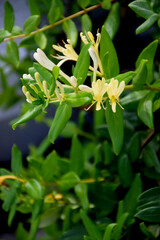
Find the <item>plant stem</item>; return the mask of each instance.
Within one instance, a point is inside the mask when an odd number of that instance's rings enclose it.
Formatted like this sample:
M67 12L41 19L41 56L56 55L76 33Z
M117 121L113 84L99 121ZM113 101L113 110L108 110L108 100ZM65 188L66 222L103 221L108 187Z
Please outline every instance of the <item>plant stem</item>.
M58 21L47 26L41 28L35 31L28 34L22 34L14 36L9 37L4 39L3 42L4 42L18 38L22 38L24 37L36 35L38 33L43 32L54 27L59 25L63 23L68 20L75 18L84 14L95 9L100 7L101 5L102 4L98 4L96 5L95 5L80 11L67 17L65 17L62 19Z
M148 90L160 92L160 88L159 87L155 87L148 85L147 85L143 87L144 88L140 90L146 90L144 89ZM125 90L134 90L134 89L133 85L127 85L126 87L125 85Z

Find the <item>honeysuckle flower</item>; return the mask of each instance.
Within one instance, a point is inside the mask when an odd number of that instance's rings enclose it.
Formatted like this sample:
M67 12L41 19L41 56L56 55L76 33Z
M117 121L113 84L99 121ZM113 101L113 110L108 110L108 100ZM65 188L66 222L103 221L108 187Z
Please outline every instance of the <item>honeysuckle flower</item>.
M119 97L120 95L123 91L125 86L125 82L123 81L121 81L118 87L118 80L117 80L113 78L112 78L110 83L108 84L107 89L107 93L110 100L110 104L112 108L112 111L115 112L116 112L116 104L117 102L120 106L122 109L122 107L119 103Z
M93 73L93 82L97 81L96 80L96 74L98 67L98 61L97 56L95 52L92 48L89 48L88 50L91 57L93 61L93 68L94 66Z
M25 79L27 79L34 80L30 74L23 74L22 78Z
M70 39L67 39L67 43L64 43L64 47L63 47L59 45L58 46L56 45L52 45L53 48L57 51L61 52L64 56L59 56L61 55L55 56L54 56L55 58L60 59L62 60L56 65L60 67L64 62L69 60L76 61L77 61L78 57L78 55L75 51L72 45L72 43Z
M23 85L22 90L23 92L26 97L26 101L29 103L31 103L37 99L32 96L31 95L29 92L28 90L27 92L27 88L24 86Z
M93 102L88 109L94 104L96 103L96 109L97 111L101 109L101 103L104 108L103 104L104 96L105 92L106 93L108 86L108 85L109 84L105 83L105 79L103 77L102 80L98 79L97 81L93 82L92 83L92 88L89 87L85 85L79 85L79 89L82 91L91 92L93 95L93 100L94 100Z
M38 48L37 50L38 51L33 54L35 55L33 55L36 61L45 68L51 71L52 71L52 70L55 65L52 61L51 62L42 50ZM63 77L72 85L70 82L70 77L61 70L60 69L59 74Z

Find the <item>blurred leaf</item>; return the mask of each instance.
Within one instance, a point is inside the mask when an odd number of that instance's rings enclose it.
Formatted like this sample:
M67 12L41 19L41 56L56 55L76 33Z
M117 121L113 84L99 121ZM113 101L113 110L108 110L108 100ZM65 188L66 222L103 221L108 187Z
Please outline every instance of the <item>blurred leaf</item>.
M29 0L29 6L31 14L32 15L40 15L40 11L39 4L37 0Z
M146 236L150 239L156 240L157 238L154 237L154 236L149 230L144 223L143 221L141 224L140 222L140 228L141 230L145 235Z
M136 29L136 34L138 34L142 33L148 29L158 20L159 16L158 14L153 13L147 20Z
M4 202L2 206L2 207L5 211L9 211L14 203L15 203L16 199L17 189L19 188L20 184L18 181L15 181L11 186L9 189L10 190L6 192L7 194Z
M104 23L104 26L109 35L111 39L113 39L119 28L120 24L120 5L117 1L115 4L114 2L107 18ZM110 0L109 1L110 3Z
M148 145L143 149L143 161L146 163L147 167L153 168L158 172L156 173L160 173L160 163L157 155L155 151L152 146Z
M62 25L63 29L67 36L67 39L70 39L74 47L76 45L78 38L78 33L77 28L75 24L72 20L69 20L65 21Z
M109 141L104 141L103 144L102 148L104 153L104 163L106 164L110 164L114 158L114 154L112 150L111 145L107 142Z
M6 49L7 51L7 56L9 60L13 65L13 67L14 65L17 69L19 65L19 53L17 45L15 41L11 40L8 42L7 41L7 45Z
M121 102L122 106L124 106L137 102L145 97L150 91L148 90L143 90L139 91L135 91L130 93L122 98L121 97Z
M117 76L119 73L119 65L118 58L116 52L116 51L112 42L104 26L103 25L101 33L100 50L100 58L102 62L103 70L106 78L109 78ZM104 57L108 55L107 67L106 64L106 57Z
M40 22L40 16L38 15L32 15L34 16L30 16L29 19L28 17L24 24L23 29L24 27L24 33L27 34L31 33L39 24Z
M146 63L147 69L147 76L146 83L151 83L153 78L153 64L154 58L158 45L158 40L155 40L152 42L145 48L143 50L140 54L136 62L136 70L140 64L140 63L142 59L146 59L149 61Z
M25 189L28 194L33 198L37 200L41 199L43 195L43 191L42 187L39 182L35 179L31 179L25 183Z
M16 239L19 240L26 239L27 240L28 239L28 235L26 230L24 228L22 223L20 221L16 230Z
M15 200L12 204L11 208L8 215L8 226L11 226L13 220L16 213L16 209L17 205L16 202L16 198Z
M67 105L69 104L61 103L63 104L59 105L56 111L54 118L52 122L51 129L50 127L49 133L48 135L51 142L54 142L56 139L60 134L66 125L70 118L72 114L72 110L71 106Z
M89 104L93 103L92 102L92 97L91 93L85 92L74 93L76 92L68 94L67 95L65 98L65 102L73 107L78 107L83 106Z
M135 72L133 71L129 71L125 73L122 73L116 76L115 79L117 79L119 82L124 81L125 82L125 86L126 85L132 80L135 75ZM109 81L110 83L110 80Z
M22 168L22 155L19 149L16 145L13 145L12 150L12 156L11 167L13 174L17 175L15 176L20 176L20 175Z
M112 238L115 240L117 240L121 239L121 236L124 224L126 221L128 217L129 213L123 213L123 215L118 219L116 227L113 229L113 234Z
M111 8L111 0L103 0L102 3L102 8L107 10Z
M64 12L64 8L63 4L61 0L52 0L52 2L49 10L48 17L49 23L51 24L57 21L58 20L63 16Z
M4 29L8 31L9 32L11 32L14 25L14 21L15 19L14 14L14 10L11 4L9 3L11 2L5 1L4 6Z
M30 36L23 38L19 45L19 48L24 47L29 47L34 44L35 44L34 37L35 36Z
M0 76L2 86L4 93L6 91L8 87L7 78L4 72L3 68L0 68L0 74L1 78Z
M81 143L76 135L74 135L72 139L72 142L70 155L71 165L70 164L71 171L72 171L79 175L80 176L84 169L84 162L83 147Z
M22 29L18 26L13 26L12 33L13 36L22 34Z
M123 144L124 132L123 115L123 111L118 104L116 107L116 111L115 113L113 112L109 103L108 101L107 103L107 108L105 112L106 119L108 127L108 129L111 139L113 146L113 150L116 155L118 155L120 152Z
M77 177L76 173L72 172L69 172L64 175L62 177L59 182L60 188L63 190L68 190L74 187L80 180L78 176Z
M59 209L55 208L50 208L44 212L43 213L42 215L41 213L40 219L39 228L44 228L53 224L56 222L59 216Z
M46 48L47 44L47 39L46 35L42 32L38 33L37 33L34 38L36 43L37 43L37 44L42 50Z
M151 11L150 7L147 2L146 0L138 0L131 2L129 5L129 6L135 13L144 18L147 19L153 14L153 11Z
M84 14L83 16L82 14L81 20L82 28L82 32L84 32L87 31L85 32L92 31L92 22L89 15L88 14Z
M90 4L91 0L78 0L78 5L79 3L80 7L85 8Z
M73 74L77 79L77 85L83 84L86 79L90 63L90 58L88 50L90 48L91 44L86 44L88 45L84 45L78 57L78 59L76 65L74 69L74 74Z
M145 84L147 76L147 64L148 60L142 59L138 67L138 69L136 69L134 78L133 79L133 86L134 90L139 90L143 89L143 85Z
M124 154L118 161L118 170L120 179L123 187L125 188L130 186L132 182L133 177L132 166L130 161L128 157L128 155Z
M154 129L153 116L153 100L155 96L155 93L153 92L151 92L145 96L139 103L137 111L139 117L145 124L146 125L151 129Z
M81 218L86 229L90 237L96 240L102 240L102 235L98 228L97 227L86 214L84 211L84 210L81 209L80 214Z
M142 190L142 182L140 176L140 174L137 174L131 186L124 199L124 211L129 213L129 217L132 218L135 213L138 203L137 200L138 196L141 194Z
M4 29L0 29L0 43L6 38L10 36L11 34L7 31Z
M15 130L16 127L21 124L27 122L32 119L36 117L36 116L42 112L42 106L40 105L38 106L37 106L33 108L33 107L30 109L23 115L16 119L11 122L13 130Z
M80 183L76 185L75 188L76 195L77 195L81 202L82 208L86 211L87 211L89 206L88 193L88 189L87 184L83 183Z
M112 234L114 229L117 224L118 223L110 223L112 224L108 224L105 230L104 237L103 235L103 240L112 240L113 238L112 239Z
M128 155L132 162L135 162L137 159L140 153L140 147L141 145L139 133L135 133L131 138L129 142L127 147L127 151Z

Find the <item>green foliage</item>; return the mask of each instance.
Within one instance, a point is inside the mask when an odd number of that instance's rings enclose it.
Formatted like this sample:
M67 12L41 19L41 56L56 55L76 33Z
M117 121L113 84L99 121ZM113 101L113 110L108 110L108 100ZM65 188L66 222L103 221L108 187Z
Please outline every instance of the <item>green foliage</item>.
M66 32L67 39L70 39L74 47L76 45L78 38L78 32L75 24L72 20L68 20L64 22L62 26L63 27L65 34Z
M24 29L24 33L27 34L31 33L39 24L40 22L40 16L38 15L32 15L34 16L30 16L25 22L23 27Z
M15 17L14 16L14 11L12 5L7 1L5 1L4 6L4 11L5 9L4 16L4 29L8 31L8 32L12 32L12 31L14 24Z

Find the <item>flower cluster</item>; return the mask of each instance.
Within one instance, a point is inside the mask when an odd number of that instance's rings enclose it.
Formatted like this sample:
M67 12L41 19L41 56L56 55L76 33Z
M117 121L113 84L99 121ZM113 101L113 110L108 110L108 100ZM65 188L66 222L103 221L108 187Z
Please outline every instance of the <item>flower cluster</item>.
M55 87L53 93L51 90L46 80L41 78L38 72L35 72L34 77L29 74L24 74L22 79L27 79L29 84L29 88L25 85L21 88L26 97L26 100L30 103L32 103L39 99L38 96L41 96L42 99L48 103L61 102L65 101L65 97L68 95L66 89L69 88L72 92L79 93L84 92L92 94L92 101L88 109L94 104L96 103L96 109L97 111L101 109L101 105L105 110L104 102L108 99L111 106L113 112L116 112L116 102L121 106L119 103L119 97L125 88L125 84L124 80L119 83L116 79L112 78L109 83L108 83L104 77L104 73L101 61L99 54L99 47L101 35L98 31L96 42L93 35L90 31L85 35L82 33L80 34L82 42L86 45L86 44L91 43L90 47L88 50L90 56L93 62L93 66L89 66L89 71L93 72L91 80L91 88L87 85L83 84L78 84L77 79L73 76L69 76L60 69L63 63L69 60L74 61L78 61L78 55L72 45L72 43L68 38L67 43L64 43L64 47L57 45L53 45L53 48L64 55L53 56L61 61L56 65L49 59L41 49L37 49L37 52L34 53L34 57L37 62L43 67L48 70L52 72L55 66L59 69L59 73L55 82ZM65 79L65 83L61 81L61 78ZM97 75L99 76L97 80Z

